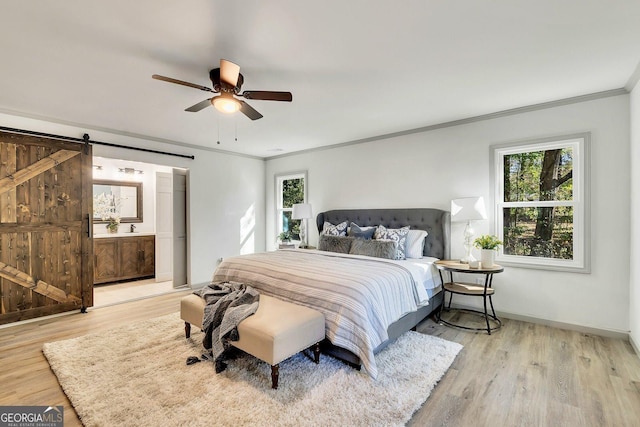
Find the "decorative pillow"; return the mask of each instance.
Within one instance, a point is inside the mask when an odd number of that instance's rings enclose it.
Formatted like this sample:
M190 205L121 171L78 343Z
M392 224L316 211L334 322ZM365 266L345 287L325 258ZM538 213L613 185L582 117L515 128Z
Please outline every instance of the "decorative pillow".
M339 224L335 225L325 221L323 225L323 229L321 234L335 236L346 236L346 231L348 223L345 221Z
M363 239L367 240L372 239L374 233L377 228L373 226L367 227L361 227L356 224L351 222L348 233L348 235L359 239Z
M397 242L390 240L376 240L354 239L351 245L349 253L356 255L364 255L374 257L390 259L395 259L397 251Z
M396 259L406 259L406 238L409 232L409 226L406 226L399 229L388 229L380 224L374 233L374 239L379 240L391 240L397 242L397 248Z
M340 253L344 253L349 254L351 246L354 239L353 237L341 236L334 236L321 234L319 238L318 249L324 251L328 251Z
M425 239L428 234L425 230L409 230L409 233L407 234L406 247L406 258L422 258L423 254Z

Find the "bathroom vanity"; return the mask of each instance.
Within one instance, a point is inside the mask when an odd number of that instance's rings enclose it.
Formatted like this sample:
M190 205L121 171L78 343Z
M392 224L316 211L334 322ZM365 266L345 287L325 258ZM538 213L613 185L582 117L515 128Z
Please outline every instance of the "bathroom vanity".
M120 233L116 234L94 235L93 243L94 253L94 284L98 284L150 277L155 277L155 235L140 233Z

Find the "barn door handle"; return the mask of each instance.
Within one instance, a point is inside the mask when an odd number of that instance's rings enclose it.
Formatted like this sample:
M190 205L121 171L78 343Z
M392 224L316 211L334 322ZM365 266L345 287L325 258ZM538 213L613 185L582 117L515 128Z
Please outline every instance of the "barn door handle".
M91 215L89 214L87 214L87 232L88 238L92 238L92 226Z

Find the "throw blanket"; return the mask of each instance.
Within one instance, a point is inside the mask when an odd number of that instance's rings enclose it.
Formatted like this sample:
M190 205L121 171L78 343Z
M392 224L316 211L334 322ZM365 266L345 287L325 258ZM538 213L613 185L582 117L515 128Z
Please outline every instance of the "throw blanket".
M227 258L219 265L214 274L213 281L235 281L249 283L261 293L318 310L325 316L327 338L334 344L356 354L371 377L376 378L377 372L373 350L388 338L387 329L389 325L408 313L427 303L428 297L422 283L417 284L409 270L399 264L376 258L308 250L279 250L274 252L258 253Z
M241 283L233 282L215 282L193 293L202 297L206 303L204 310L203 327L205 334L202 345L207 349L211 349L217 374L227 368L224 362L225 352L230 346L229 341L235 341L239 339L237 327L240 322L256 312L259 304L259 293L254 289Z

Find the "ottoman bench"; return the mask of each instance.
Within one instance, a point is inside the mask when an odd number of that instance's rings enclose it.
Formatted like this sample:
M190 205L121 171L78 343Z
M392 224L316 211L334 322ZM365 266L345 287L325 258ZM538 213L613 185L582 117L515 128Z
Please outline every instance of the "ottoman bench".
M314 346L314 362L319 364L320 348L319 342L325 338L325 320L323 314L310 308L283 301L276 298L261 294L258 310L238 325L239 341L230 341L233 346L271 365L272 388L277 390L279 374L279 363L299 352ZM185 321L185 335L189 339L192 325L202 329L205 302L199 295L191 294L181 299L181 319Z

